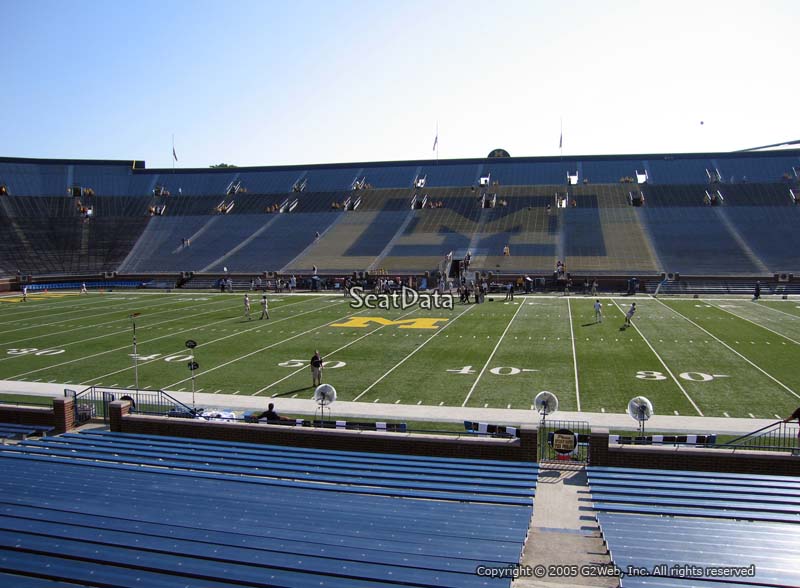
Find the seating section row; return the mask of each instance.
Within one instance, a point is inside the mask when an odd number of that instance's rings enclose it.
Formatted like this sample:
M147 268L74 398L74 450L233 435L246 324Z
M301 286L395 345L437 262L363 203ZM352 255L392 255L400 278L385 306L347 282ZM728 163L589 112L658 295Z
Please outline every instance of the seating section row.
M481 577L474 572L480 566L504 567L518 565L530 522L538 472L536 464L336 451L91 431L0 447L0 465L11 474L0 478L0 572L17 586L35 585L35 578L56 579L65 585L176 586L320 586L356 588L401 586L510 587L511 579Z
M796 177L800 162L797 149L782 152L663 155L574 157L562 158L507 158L440 161L351 163L331 165L212 169L147 169L132 162L85 162L21 160L10 158L0 160L0 180L14 195L59 196L72 186L91 187L97 195L112 196L148 195L155 189L161 189L175 195L220 195L237 188L253 193L287 193L297 189L321 192L351 189L356 186L380 188L410 188L416 181L423 180L426 187L459 187L478 186L483 178L503 185L566 184L568 176L580 183L604 184L624 181L635 182L639 176L651 184L702 184L712 179L726 183L775 182Z
M587 471L596 516L613 562L625 575L621 581L621 588L645 586L688 588L693 586L715 588L738 586L800 586L800 573L796 565L797 534L800 530L800 477L621 468L589 467Z

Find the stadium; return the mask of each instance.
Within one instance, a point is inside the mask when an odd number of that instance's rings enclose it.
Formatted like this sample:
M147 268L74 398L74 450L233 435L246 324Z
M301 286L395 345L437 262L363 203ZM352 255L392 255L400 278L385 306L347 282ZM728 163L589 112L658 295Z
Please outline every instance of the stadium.
M800 588L797 560L800 519L800 254L800 144L791 125L797 81L790 75L797 7L791 3L523 3L374 3L150 2L128 5L80 1L5 6L4 126L0 138L0 567L1 588L308 588L565 588Z

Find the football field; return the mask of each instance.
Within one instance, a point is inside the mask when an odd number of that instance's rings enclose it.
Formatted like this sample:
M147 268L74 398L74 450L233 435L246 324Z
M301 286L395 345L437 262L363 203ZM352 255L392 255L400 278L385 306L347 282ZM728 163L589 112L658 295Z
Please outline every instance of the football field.
M23 304L18 296L0 297L0 380L62 383L78 390L89 385L134 388L132 313L136 313L139 388L191 391L188 340L195 340L196 389L205 393L310 398L313 392L308 361L316 348L326 358L322 380L335 386L340 400L417 405L530 409L535 394L546 389L558 395L561 411L623 413L631 397L643 395L651 399L657 414L670 415L772 418L790 414L800 403L800 302L793 300L752 301L744 298L671 299L601 297L603 322L596 322L590 297L517 296L513 302L504 302L501 294L481 305L455 305L454 309L427 310L417 307L400 310L354 309L343 295L270 295L270 320L260 320L259 295L252 293L252 321L244 317L243 294L130 292L114 293L55 293L31 295ZM634 300L638 308L631 327L623 329L624 313Z

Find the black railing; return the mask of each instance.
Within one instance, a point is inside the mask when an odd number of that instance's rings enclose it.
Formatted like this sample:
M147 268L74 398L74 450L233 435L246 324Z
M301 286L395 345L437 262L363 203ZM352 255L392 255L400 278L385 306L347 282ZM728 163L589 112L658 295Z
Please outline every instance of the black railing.
M194 415L193 409L161 390L149 391L109 388L98 388L93 385L81 391L65 389L63 395L74 398L75 422L80 424L94 418L101 418L107 422L109 417L108 405L115 400L128 400L131 404L130 412L139 414L164 415L175 413Z
M718 443L713 446L717 448L753 450L762 451L789 452L796 454L800 452L800 439L798 435L798 425L787 423L783 421L777 421L752 432L722 443Z

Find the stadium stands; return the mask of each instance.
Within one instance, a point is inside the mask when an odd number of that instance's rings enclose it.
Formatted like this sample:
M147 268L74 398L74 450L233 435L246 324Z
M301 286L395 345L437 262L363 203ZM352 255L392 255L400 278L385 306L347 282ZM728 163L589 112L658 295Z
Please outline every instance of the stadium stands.
M104 271L134 272L217 271L228 265L243 273L283 268L303 273L315 265L333 272L362 271L379 267L390 272L433 272L445 254L472 254L472 270L549 275L557 259L565 262L571 273L600 275L651 274L667 271L706 276L749 275L763 277L782 272L799 272L795 225L800 211L788 191L796 186L800 150L773 153L612 156L364 163L266 168L187 170L147 170L141 162L0 159L0 183L9 189L0 199L0 271L4 274L68 274ZM644 207L629 206L629 194L642 188ZM706 206L705 194L722 194L721 206ZM481 208L483 191L498 204L493 208ZM261 218L280 204L283 218ZM427 207L410 213L414 196ZM556 206L556 194L568 201L566 209ZM647 173L647 185L639 185L637 175ZM92 208L88 223L80 208ZM308 237L318 232L323 235L317 244ZM568 184L567 177L577 175L578 184ZM152 217L150 206L164 207ZM177 246L189 238L192 247ZM507 243L511 256L501 254ZM225 202L225 215L216 209ZM75 186L81 197L67 190Z
M224 586L329 586L336 587L419 586L488 587L511 586L511 578L487 578L474 573L478 565L511 566L518 565L530 522L538 472L536 464L344 452L124 434L96 431L1 447L0 462L17 473L0 479L4 504L0 510L0 570L13 577L51 579L73 585Z
M765 585L776 586L800 586L800 574L792 562L796 561L796 538L800 522L799 478L795 477L596 467L588 467L587 472L598 521L613 562L627 575L621 581L621 588L641 586L672 586L676 587ZM729 575L722 576L726 568Z

